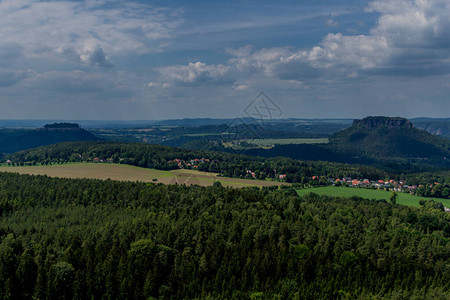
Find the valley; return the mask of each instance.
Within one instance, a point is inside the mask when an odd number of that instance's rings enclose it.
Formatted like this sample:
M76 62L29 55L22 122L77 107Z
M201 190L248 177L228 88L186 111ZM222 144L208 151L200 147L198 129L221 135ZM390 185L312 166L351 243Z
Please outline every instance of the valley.
M254 1L186 1L0 0L0 300L98 300L317 300L450 300L450 0L285 1L262 0Z

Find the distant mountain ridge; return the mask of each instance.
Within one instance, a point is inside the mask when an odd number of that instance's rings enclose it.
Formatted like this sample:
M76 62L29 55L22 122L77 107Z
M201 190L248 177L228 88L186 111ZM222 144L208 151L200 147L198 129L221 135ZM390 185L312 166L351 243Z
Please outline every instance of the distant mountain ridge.
M433 119L431 118L418 118L412 120L415 127L422 129L436 135L442 136L448 138L450 138L450 118Z

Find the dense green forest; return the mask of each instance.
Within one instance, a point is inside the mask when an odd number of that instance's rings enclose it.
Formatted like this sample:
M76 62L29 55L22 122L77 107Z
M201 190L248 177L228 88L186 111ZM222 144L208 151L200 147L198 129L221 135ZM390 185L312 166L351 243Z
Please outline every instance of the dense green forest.
M52 299L92 298L125 299L159 298L164 299L198 298L247 299L344 299L349 298L448 299L450 285L450 232L449 217L440 203L425 200L421 209L356 198L335 198L310 194L300 198L293 189L224 188L217 184L211 187L185 186L91 180L57 179L47 177L0 173L0 298L9 299L47 298Z
M111 162L128 164L148 168L167 170L178 168L178 164L172 160L177 159L188 161L195 159L206 158L210 161L204 161L198 165L199 171L216 172L229 177L243 177L247 175L247 170L251 170L258 174L257 179L276 178L275 174L286 174L286 182L302 182L313 176L338 177L347 176L361 178L377 179L387 176L386 172L368 166L323 162L308 162L285 158L275 158L265 159L256 157L212 151L194 151L157 145L130 143L100 142L68 142L22 151L9 155L4 159L9 159L18 164L34 164L39 163L43 164L90 161L96 158Z

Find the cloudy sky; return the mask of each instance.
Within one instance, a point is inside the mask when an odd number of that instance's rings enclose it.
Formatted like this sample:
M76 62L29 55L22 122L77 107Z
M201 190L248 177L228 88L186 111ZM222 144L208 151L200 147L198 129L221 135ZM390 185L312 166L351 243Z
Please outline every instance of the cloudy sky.
M331 0L187 1L177 0L135 1L94 0L76 1L0 0L0 119L20 119L139 120L195 117L230 118L241 116L246 106L263 90L283 111L282 117L317 118L351 118L371 115L449 117L450 107L450 0Z

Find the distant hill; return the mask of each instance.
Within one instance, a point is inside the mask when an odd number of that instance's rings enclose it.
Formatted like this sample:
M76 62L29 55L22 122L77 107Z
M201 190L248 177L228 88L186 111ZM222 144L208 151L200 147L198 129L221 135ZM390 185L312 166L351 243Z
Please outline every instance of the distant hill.
M0 153L11 153L23 150L62 142L73 141L91 141L100 140L95 135L81 128L78 124L72 123L56 123L54 124L48 124L41 128L37 129L4 129L0 130Z
M199 118L172 119L156 121L151 125L158 126L186 126L184 127L220 125L233 126L238 124L267 126L276 124L278 126L291 127L295 127L299 126L308 129L311 127L326 127L331 128L332 132L333 133L351 125L352 121L351 119L299 119L295 118L281 119L267 119L261 120L248 117L237 117L239 118L225 119Z
M173 119L157 121L152 125L165 126L197 126L218 125L226 125L232 123L233 123L234 119L222 119L202 118L186 118L182 119ZM249 124L254 122L255 121L250 118L241 118L244 122Z

